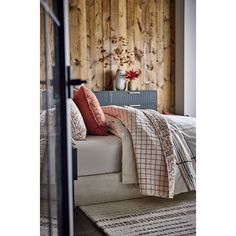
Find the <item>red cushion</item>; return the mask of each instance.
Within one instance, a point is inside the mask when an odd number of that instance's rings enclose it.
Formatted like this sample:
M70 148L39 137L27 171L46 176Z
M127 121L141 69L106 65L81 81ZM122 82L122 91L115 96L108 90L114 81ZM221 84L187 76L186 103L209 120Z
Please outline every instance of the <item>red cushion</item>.
M105 117L98 100L93 92L84 86L81 86L79 90L75 90L74 93L74 97L73 99L75 103L78 107L83 117L87 130L88 134L96 135L100 135L102 136L107 135L107 124L105 120Z

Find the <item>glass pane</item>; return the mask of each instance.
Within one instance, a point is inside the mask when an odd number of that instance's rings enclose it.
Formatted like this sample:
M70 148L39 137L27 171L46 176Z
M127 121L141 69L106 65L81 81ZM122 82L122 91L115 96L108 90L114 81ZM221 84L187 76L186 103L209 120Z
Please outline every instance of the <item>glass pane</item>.
M57 222L58 209L57 208L57 189L56 156L60 155L60 149L57 148L56 142L57 138L60 134L60 128L57 124L56 120L59 119L56 107L55 96L56 93L55 88L55 81L53 77L53 69L55 65L54 50L55 52L54 31L56 26L51 19L46 13L43 7L40 8L40 205L40 236L53 235L58 235ZM52 0L48 2L50 9L53 9Z

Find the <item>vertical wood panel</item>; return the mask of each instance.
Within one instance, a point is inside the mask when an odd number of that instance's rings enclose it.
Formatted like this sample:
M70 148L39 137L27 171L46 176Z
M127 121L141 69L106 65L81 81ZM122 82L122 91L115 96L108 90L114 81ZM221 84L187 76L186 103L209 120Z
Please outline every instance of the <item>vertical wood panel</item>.
M49 80L52 80L53 76L53 67L55 63L54 56L54 25L52 20L49 16L47 22L45 22L45 14L43 9L41 7L40 9L40 79L41 81L45 81L46 79L46 68L47 70L47 75ZM44 67L46 67L45 58L45 53L46 48L45 41L45 23L47 23L48 29L48 47L49 63L47 68ZM53 8L52 7L52 0L49 0L48 3L49 7ZM40 88L41 90L45 90L46 89L45 85L41 85Z
M78 52L79 48L78 41L79 37L78 20L78 13L77 2L72 5L70 5L69 20L70 28L69 26L70 40L70 50L71 68L71 74L72 78L79 78L80 63L78 57Z
M163 32L164 26L164 10L163 5L165 0L158 0L157 3L158 18L157 19L157 69L157 80L158 100L158 109L159 111L163 111L163 107L164 99L163 95L164 83L164 41L163 43L164 38L163 34L165 33Z
M96 53L96 46L95 29L95 7L94 0L90 6L89 4L89 19L90 37L90 63L89 74L89 78L87 86L92 89L93 88L94 88L96 84L95 73L95 66L97 62Z
M103 7L102 5L103 13L103 49L110 53L111 49L111 25L110 0L103 0ZM111 65L111 59L110 57L105 61L103 63L103 70L104 68L103 77L103 88L105 88L107 90L112 90L112 84Z
M169 108L170 112L174 113L175 109L175 1L171 0L170 3L170 31L171 37L170 37L171 55L171 60L170 85L170 106Z
M143 42L144 24L143 26L142 7L146 5L141 3L143 2L141 0L137 0L136 2L135 0L134 11L134 20L135 18L134 25L134 44L135 64L135 68L139 69L143 72L138 80L139 81L135 81L137 86L141 89L141 85L143 80L146 75L146 69L145 71L143 65L144 57L143 59L144 53Z
M43 25L44 17L43 11L40 7L40 81L45 81L45 47L44 32L45 34L44 29L44 23ZM44 87L46 86L42 85L40 87L42 90L46 88Z
M157 62L157 21L157 17L158 17L157 13L156 2L155 0L151 0L150 3L150 20L149 24L150 34L150 49L149 53L150 61L149 67L150 73L149 88L155 88L156 84L157 68L157 66L155 66Z
M127 0L126 8L127 18L126 24L127 26L126 38L127 40L127 48L131 53L131 61L133 62L129 67L128 65L128 69L131 69L134 65L135 60L134 53L134 20L135 22L134 15L134 8L135 0Z
M119 22L118 18L119 8L119 0L111 0L111 52L114 52L115 47L116 49L117 43L115 42L117 42L119 35ZM112 78L114 78L117 68L117 64L115 61L113 56L111 56L111 74Z
M95 0L95 39L96 47L95 56L96 60L95 67L95 78L96 84L95 89L98 90L102 90L103 88L103 64L99 62L99 58L101 53L101 47L103 44L103 39L102 22L102 18L103 14L102 9L102 0Z
M126 69L140 69L142 72L141 76L136 83L138 89L153 89L158 91L158 111L174 111L174 102L175 79L174 75L175 63L175 56L174 52L175 48L174 35L174 0L74 0L72 5L70 5L70 38L71 56L72 74L73 78L80 78L88 81L87 85L90 89L99 90L112 90L112 81L118 66L111 55L117 46L116 40L121 36L125 38L127 49L132 52L131 56L133 64L129 66L126 64L121 68ZM106 51L105 55L110 57L105 61L98 61L102 56L101 47ZM41 71L43 74L43 60L40 60ZM43 50L41 49L40 55L43 56ZM40 29L43 35L43 26Z
M86 0L78 0L77 13L78 11L78 28L79 32L78 45L78 59L80 63L79 78L82 80L87 80L88 76L87 71L87 33L86 14Z
M143 31L143 54L144 52L143 60L143 67L142 71L145 71L144 77L141 84L142 89L145 89L147 84L149 83L150 77L150 75L151 77L149 68L150 60L150 52L149 54L150 48L150 31L149 27L150 19L150 11L149 13L150 5L150 1L147 1L149 2L143 0L142 3L142 13Z
M127 26L126 21L127 17L126 10L126 0L119 0L118 3L119 5L118 10L119 8L118 23L119 34L118 36L119 38L122 37L124 38L125 46L121 47L123 48L121 49L125 51L127 48ZM122 68L125 70L127 70L127 64L124 64L124 66Z
M168 111L171 105L170 104L171 90L170 92L171 87L170 86L171 66L171 43L170 38L171 40L170 21L170 0L166 0L165 2L164 0L163 13L164 17L163 18L164 24L163 28L164 34L163 33L164 39L164 75L163 102L163 109L164 111Z
M92 29L90 27L90 6L92 3L92 1L91 0L87 0L86 3L86 29L87 45L87 83L91 84L92 73L91 60L91 31Z

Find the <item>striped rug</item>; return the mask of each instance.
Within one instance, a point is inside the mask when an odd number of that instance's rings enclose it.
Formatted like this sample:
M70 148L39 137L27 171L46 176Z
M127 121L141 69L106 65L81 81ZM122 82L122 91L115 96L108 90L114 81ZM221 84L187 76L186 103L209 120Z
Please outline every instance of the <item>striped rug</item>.
M48 217L45 217L41 216L40 219L40 236L48 236L49 234L49 227L50 227L51 234L52 236L56 236L58 235L57 224L57 219L53 218L51 218L51 224L49 225L49 221Z
M118 202L114 208L114 214L112 214L111 208L112 202L109 206L106 202L104 205L104 210L102 213L102 204L97 205L98 209L96 209L96 205L90 206L80 207L106 234L110 236L127 235L131 236L142 235L149 235L162 236L166 235L171 236L185 236L196 235L196 206L195 201L181 202L181 204L176 204L175 206L167 207L162 207L158 209L154 209L153 204L149 205L147 203L147 209L145 212L145 207L143 204L143 199L141 206L139 200L133 200L133 203L131 199L131 208L135 209L135 204L137 208L136 213L127 214L128 210L126 209L126 214L119 214L122 212L122 208L127 208L127 203ZM138 209L140 205L142 211L141 213ZM118 208L120 203L120 209ZM117 214L116 209L119 213Z

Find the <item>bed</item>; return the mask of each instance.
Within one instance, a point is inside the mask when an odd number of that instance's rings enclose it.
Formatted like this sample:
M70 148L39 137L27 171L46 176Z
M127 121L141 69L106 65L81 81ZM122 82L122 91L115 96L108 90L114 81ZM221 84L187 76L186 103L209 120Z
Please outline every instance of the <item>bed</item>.
M81 141L76 142L76 146L78 151L78 179L75 183L75 205L84 205L135 198L145 197L146 195L140 193L138 186L138 180L134 155L130 134L120 121L113 117L106 115L106 119L110 124L110 134L107 136L88 136L87 142ZM177 121L181 126L192 131L195 131L195 122L193 118L189 118L178 116L168 116L167 118L172 125ZM175 195L181 193L190 191L187 186L177 165L177 172L176 170L174 193ZM195 164L195 158L191 161ZM115 128L111 126L117 126Z
M126 184L122 183L122 142L121 138L111 134L107 136L98 136L88 135L86 141L74 141L73 145L77 151L77 180L74 181L74 194L75 206L93 204L105 202L122 200L126 199L143 197L138 190L137 184ZM47 199L47 163L45 158L42 169L41 190L41 198ZM55 168L51 168L51 199L56 200ZM54 158L51 164L55 163ZM56 156L52 152L52 157ZM51 137L52 141L53 143L53 137Z
M151 196L168 197L172 198L177 194L190 191L195 191L196 153L196 129L195 118L171 115L164 115L158 114L152 110L141 111L132 107L125 107L106 104L107 106L102 107L108 127L108 136L87 135L86 140L78 141L73 141L73 145L76 149L78 158L77 165L77 179L74 183L75 206L92 204ZM156 117L159 117L160 123L164 121L169 128L170 134L176 145L171 145L172 152L169 153L162 150L165 145L161 143L165 138L161 140L155 129L145 138L145 142L153 142L151 139L155 136L154 141L161 142L155 151L160 151L162 158L160 166L167 166L167 167L152 169L153 163L146 163L150 160L146 157L150 157L152 161L154 152L152 145L148 148L146 144L144 148L141 147L139 152L144 154L137 153L137 148L140 143L135 139L138 139L142 145L144 135L139 135L133 130L134 123L137 130L141 129L145 133L149 133L148 129L156 123ZM164 182L163 191L156 191L152 183L152 178L159 178L158 182ZM42 173L41 188L41 198L47 198L46 191L46 180ZM56 195L55 182L51 182L52 198L56 200ZM142 173L143 169L139 167L144 164L151 172ZM46 161L41 172L45 173L47 166ZM176 153L180 153L176 163L174 153ZM166 174L155 176L158 171ZM146 121L140 120L145 113ZM186 154L189 160L184 160ZM146 124L139 128L140 124ZM54 170L51 174L55 176Z

